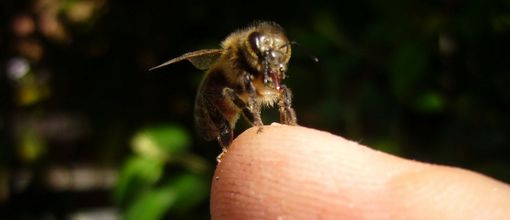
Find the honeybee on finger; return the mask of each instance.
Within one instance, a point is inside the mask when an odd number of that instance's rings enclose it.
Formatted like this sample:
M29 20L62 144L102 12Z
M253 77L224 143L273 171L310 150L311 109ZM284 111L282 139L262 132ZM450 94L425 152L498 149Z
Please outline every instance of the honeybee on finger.
M284 124L295 125L297 120L295 112L291 105L292 97L290 89L286 87L283 81L286 77L287 66L291 56L291 43L286 36L282 27L273 22L260 22L246 28L233 32L222 42L220 49L207 49L190 52L150 69L151 70L175 63L184 60L188 60L197 68L206 71L197 93L194 112L195 124L199 134L207 140L217 139L224 153L233 140L233 128L241 113L251 125L259 127L258 132L262 131L263 122L260 115L262 106L271 106L277 104L280 115L280 122Z

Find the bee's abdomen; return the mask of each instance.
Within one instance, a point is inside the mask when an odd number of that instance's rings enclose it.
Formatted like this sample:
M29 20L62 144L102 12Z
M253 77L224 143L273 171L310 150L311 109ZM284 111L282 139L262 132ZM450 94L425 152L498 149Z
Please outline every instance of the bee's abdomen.
M194 116L195 127L197 130L199 135L203 138L207 140L211 140L218 136L218 129L211 119L209 114L210 108L209 104L205 101L203 96L199 95L198 94L195 101Z
M199 89L195 102L195 126L202 137L207 140L210 140L218 136L220 128L224 127L227 122L229 126L233 128L236 121L239 115L240 110L227 99L223 95L223 89L232 86L225 74L221 69L212 69L204 78Z

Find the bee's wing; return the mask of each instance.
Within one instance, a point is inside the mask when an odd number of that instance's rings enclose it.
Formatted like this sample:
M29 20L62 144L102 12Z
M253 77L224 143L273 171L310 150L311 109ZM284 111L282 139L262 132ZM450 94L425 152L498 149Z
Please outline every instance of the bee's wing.
M149 71L165 66L184 60L188 60L189 61L197 68L201 70L205 70L209 68L211 64L215 62L223 52L223 49L202 49L204 50L200 50L187 53L163 63L155 67L150 68Z

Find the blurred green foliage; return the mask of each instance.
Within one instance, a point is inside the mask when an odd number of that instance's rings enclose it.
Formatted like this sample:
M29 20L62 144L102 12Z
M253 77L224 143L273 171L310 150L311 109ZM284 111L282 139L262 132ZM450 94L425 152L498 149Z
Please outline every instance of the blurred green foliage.
M136 154L127 159L120 172L115 195L116 199L125 212L123 212L125 219L160 219L170 211L177 211L187 216L193 213L192 209L202 202L207 198L210 172L204 160L189 153L190 143L190 137L184 129L178 126L166 125L162 125L139 130L132 139L132 148ZM170 172L165 174L165 170L173 170ZM179 164L178 168L172 167ZM190 161L196 162L191 165Z
M286 83L293 90L295 107L300 125L329 131L384 151L413 159L463 167L510 183L510 61L510 2L505 0L383 1L254 1L250 2L210 1L162 1L49 0L45 1L4 1L0 3L0 204L0 219L65 218L71 213L88 208L113 207L125 218L144 219L159 218L208 219L208 186L219 148L215 142L204 142L193 131L193 102L202 73L184 62L153 72L146 70L168 59L196 49L217 48L222 39L231 32L256 20L273 20L283 26L292 40L296 41ZM108 167L119 171L114 185L92 187L83 193L69 185L61 190L49 183L51 167L58 166L71 170L83 164L99 168ZM273 109L263 113L265 124L278 119ZM247 126L241 122L236 135ZM309 56L317 56L320 61L316 64Z

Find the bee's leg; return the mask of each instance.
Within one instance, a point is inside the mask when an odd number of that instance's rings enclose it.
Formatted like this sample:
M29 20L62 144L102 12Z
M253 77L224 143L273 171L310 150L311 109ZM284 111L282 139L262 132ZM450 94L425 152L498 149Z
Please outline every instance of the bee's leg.
M221 163L222 158L224 154L228 151L226 148L222 148L222 151L216 158L217 163Z
M245 90L249 95L248 104L248 108L252 110L251 111L253 115L253 121L251 121L254 126L258 126L257 133L258 133L262 132L263 128L263 123L261 119L261 105L257 103L257 98L256 89L253 83L253 75L247 72L244 72L244 86Z
M214 122L218 129L219 133L217 137L217 139L222 148L222 152L218 155L216 159L218 163L221 162L221 157L228 151L228 147L229 147L233 140L233 131L229 123L219 112L215 111L210 116L211 118Z
M279 102L278 101L280 115L280 119L281 123L291 125L297 125L297 120L296 115L294 110L291 106L292 100L292 94L289 88L288 89L285 85L281 85L281 96Z
M216 125L219 125L219 133L217 138L224 152L225 151L226 151L233 140L233 132L228 122L225 119L225 122Z
M252 106L251 108L249 104L245 103L233 89L226 87L223 91L224 96L231 100L236 106L242 110L243 114L245 117L252 125L257 126L262 126L262 122L260 116L260 107L256 105Z
M217 106L211 103L206 99L206 101L209 105L209 109L208 113L209 117L216 128L217 128L218 132L217 139L219 143L222 148L222 152L221 154L217 156L217 161L221 163L221 157L222 157L224 153L226 153L229 146L232 143L233 139L233 131L228 120L223 116L217 108Z

